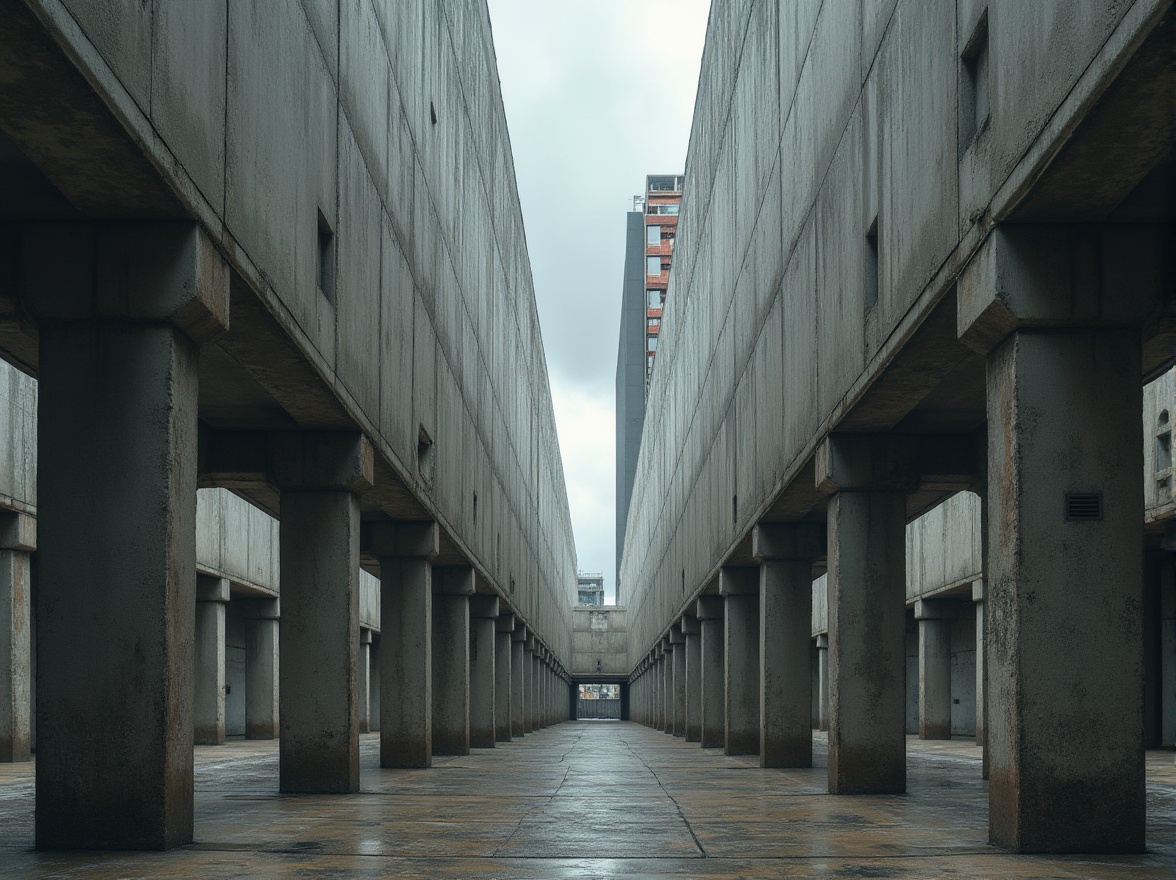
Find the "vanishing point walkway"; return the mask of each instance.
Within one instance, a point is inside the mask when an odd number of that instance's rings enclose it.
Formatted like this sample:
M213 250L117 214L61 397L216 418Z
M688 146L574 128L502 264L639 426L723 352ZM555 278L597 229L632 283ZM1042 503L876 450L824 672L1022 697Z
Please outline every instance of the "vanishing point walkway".
M435 878L734 878L853 877L918 878L1176 878L1176 775L1171 752L1149 753L1149 855L1124 857L1016 857L986 845L987 790L980 778L979 750L970 744L908 741L908 796L833 797L825 793L825 744L818 739L816 769L799 771L760 770L753 759L727 757L637 725L617 722L571 722L462 758L438 758L430 771L379 770L377 734L362 738L363 791L353 796L284 796L277 793L277 745L244 740L196 750L196 838L193 846L165 853L91 854L33 853L33 764L0 765L0 877L124 878L128 877Z

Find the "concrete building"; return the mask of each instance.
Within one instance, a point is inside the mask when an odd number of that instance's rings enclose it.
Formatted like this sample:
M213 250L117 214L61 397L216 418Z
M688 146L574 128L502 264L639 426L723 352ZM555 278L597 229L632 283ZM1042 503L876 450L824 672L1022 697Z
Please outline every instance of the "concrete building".
M170 848L193 840L193 739L217 741L227 730L280 737L280 790L341 794L358 790L358 742L375 688L382 766L429 766L433 754L459 754L567 717L557 694L570 657L576 557L487 11L483 4L113 3L5 0L0 8L0 356L21 371L6 378L8 443L0 461L3 757L25 758L36 730L36 845L42 849Z
M649 382L656 356L663 310L666 300L684 178L680 175L647 175L644 194L634 198L634 210L628 214L616 385L616 527L617 601L620 602L620 568L626 525L640 447Z
M628 520L620 580L627 585L633 717L777 767L811 765L813 709L828 729L830 794L898 793L906 788L905 732L915 726L927 738L974 730L986 743L990 840L1017 852L1141 852L1145 842L1144 748L1162 732L1173 560L1161 513L1170 493L1169 409L1145 409L1143 386L1172 363L1173 200L1172 5L1168 0L1069 3L788 3L751 0L712 8L690 146L677 247ZM825 607L813 602L812 580L824 572Z
M579 572L577 578L577 605L604 606L604 596L603 573Z

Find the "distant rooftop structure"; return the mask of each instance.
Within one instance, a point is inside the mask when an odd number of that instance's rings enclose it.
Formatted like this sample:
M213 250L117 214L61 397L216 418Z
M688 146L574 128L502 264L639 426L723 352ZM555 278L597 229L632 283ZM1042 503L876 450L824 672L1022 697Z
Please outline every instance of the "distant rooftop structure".
M582 605L604 605L604 594L603 573L578 572L577 604Z

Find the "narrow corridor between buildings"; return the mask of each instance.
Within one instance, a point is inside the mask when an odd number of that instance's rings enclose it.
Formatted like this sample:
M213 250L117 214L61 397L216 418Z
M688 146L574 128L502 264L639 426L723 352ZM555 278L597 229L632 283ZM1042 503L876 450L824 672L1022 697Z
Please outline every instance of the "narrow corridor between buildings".
M1165 752L1150 752L1148 855L1104 857L1016 856L988 845L986 784L980 779L980 749L969 741L908 741L909 794L901 796L830 796L826 790L826 749L823 734L815 733L814 769L760 770L755 756L729 757L636 724L609 720L561 723L469 756L437 758L432 770L380 770L376 734L362 737L360 794L290 796L277 792L277 743L240 740L196 749L196 843L170 852L108 855L33 853L32 764L0 765L0 825L10 830L0 847L0 877L126 878L131 877L374 877L465 878L477 876L531 880L585 878L858 876L916 878L944 877L1170 878L1176 870L1176 771Z

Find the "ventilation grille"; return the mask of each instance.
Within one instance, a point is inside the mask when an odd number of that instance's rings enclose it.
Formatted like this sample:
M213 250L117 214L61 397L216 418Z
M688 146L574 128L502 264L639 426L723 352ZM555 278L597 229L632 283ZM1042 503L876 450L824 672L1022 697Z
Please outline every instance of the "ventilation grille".
M1099 521L1103 519L1102 504L1102 492L1085 492L1081 493L1069 492L1065 496L1065 520L1070 521Z

